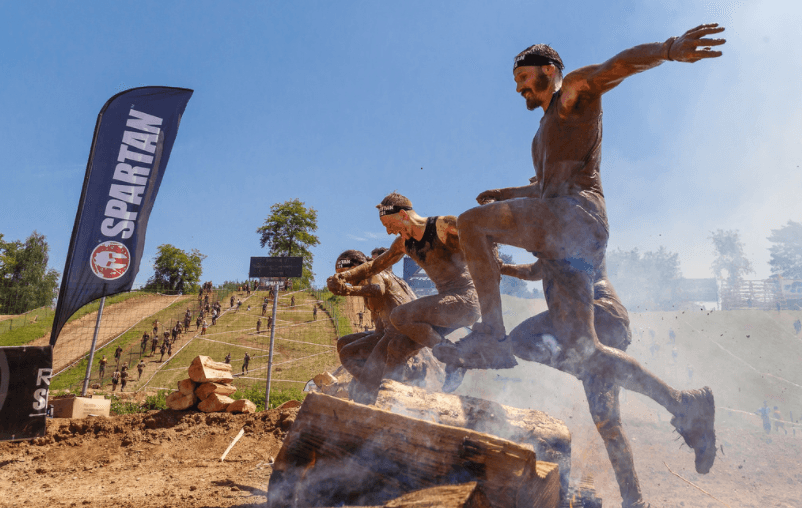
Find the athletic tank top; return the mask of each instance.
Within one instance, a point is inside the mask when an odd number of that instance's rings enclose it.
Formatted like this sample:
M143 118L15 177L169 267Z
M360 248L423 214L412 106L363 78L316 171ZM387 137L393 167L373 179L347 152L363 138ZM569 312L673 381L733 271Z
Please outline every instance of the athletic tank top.
M437 235L436 221L439 217L428 217L423 237L419 240L412 238L405 240L405 251L426 273L435 285L439 293L475 288L457 238L450 237L447 244L442 242ZM456 225L456 218L452 216L446 216L441 218L451 225Z

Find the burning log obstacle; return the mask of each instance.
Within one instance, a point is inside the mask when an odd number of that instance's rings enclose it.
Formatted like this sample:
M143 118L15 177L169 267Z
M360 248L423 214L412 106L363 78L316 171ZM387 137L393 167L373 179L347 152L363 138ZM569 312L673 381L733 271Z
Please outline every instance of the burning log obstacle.
M538 459L559 464L561 491L563 497L568 493L571 461L571 436L567 426L563 422L540 411L516 408L477 398L432 392L386 379L381 384L376 401L376 406L395 413L433 422L472 430L489 434L518 443L532 445Z
M254 403L247 400L236 401L228 397L238 390L231 383L233 379L231 364L216 362L205 356L198 356L192 362L188 370L190 378L178 381L178 391L171 393L166 400L166 404L170 409L179 410L187 410L197 406L198 410L205 412L226 412L253 413L257 411Z
M491 505L479 487L477 481L464 484L434 487L413 492L390 501L380 506L370 507L356 507L360 508L491 508Z
M488 505L461 503L452 506L489 506L495 508L557 508L560 498L560 478L557 464L537 460L532 448L487 434L414 418L320 394L308 395L293 424L276 459L268 491L268 508L290 508L314 506L379 506L399 497L421 490L476 482L484 498L475 493L475 503L487 501ZM385 504L384 506L408 506L408 504ZM424 491L417 496L428 496Z

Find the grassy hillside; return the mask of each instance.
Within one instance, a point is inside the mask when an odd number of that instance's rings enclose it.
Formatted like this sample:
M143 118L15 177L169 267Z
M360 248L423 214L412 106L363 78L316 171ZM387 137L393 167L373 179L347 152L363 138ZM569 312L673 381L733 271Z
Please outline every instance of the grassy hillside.
M236 292L233 297L243 305L231 307L229 298L222 298L223 312L216 325L211 326L211 319L207 317L208 327L205 335L196 327L197 301L179 302L140 322L112 343L96 352L90 383L99 383L98 361L104 354L109 361L102 387L106 392L111 390L110 375L114 368L114 351L118 346L123 348L122 361L128 363L131 374L126 391L167 389L173 391L178 381L187 378L187 367L198 354L208 356L217 361L224 361L225 356L230 353L233 370L236 376L234 384L251 400L264 396L270 337L267 327L267 317L263 317L260 334L256 332L257 321L261 316L261 308L266 292L255 292L249 297L244 293ZM340 365L334 347L337 337L333 319L337 319L341 333L350 331L350 324L343 321L343 301L327 302L325 293L295 292L280 295L278 303L273 364L272 402L282 400L282 393L298 397L305 383L315 375L326 370L333 370ZM143 355L140 345L143 333L149 332L155 319L169 326L182 317L187 306L192 307L193 317L189 331L180 337L173 347L172 356L162 355L158 348L153 355L149 344ZM75 390L80 388L88 360L83 360L54 378L51 388L55 390ZM147 367L140 381L135 366L142 359ZM248 373L241 371L245 351L251 356ZM269 316L272 310L272 300L265 313ZM318 306L317 319L313 313L313 306ZM295 297L295 306L291 305L291 297Z
M14 318L0 321L0 346L19 346L24 345L44 336L52 330L54 316L54 311L48 308L40 308ZM106 298L105 306L107 307L130 299L143 297L149 294L135 291L133 292L123 293ZM99 299L82 307L71 316L67 322L73 321L98 310L100 299Z

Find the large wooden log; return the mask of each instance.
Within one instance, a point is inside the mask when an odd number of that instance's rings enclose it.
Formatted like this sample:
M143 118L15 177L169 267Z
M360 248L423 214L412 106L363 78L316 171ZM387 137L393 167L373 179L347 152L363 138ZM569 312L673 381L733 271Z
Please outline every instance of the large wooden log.
M385 504L383 508L424 508L428 507L449 508L490 508L491 506L487 498L479 487L476 481L465 484L433 487L410 493L402 496Z
M219 412L226 411L227 407L235 401L227 396L212 393L197 406L200 411L209 413L212 412Z
M483 433L422 420L312 392L306 397L275 461L268 491L268 508L290 508L316 506L380 505L404 494L431 487L476 481L493 508L553 508L559 504L559 473L557 464L537 461L534 451L529 447Z
M201 355L194 358L188 370L189 376L194 382L199 383L213 382L218 383L229 383L233 381L232 368L230 364L220 362L216 362L205 356Z
M354 508L491 508L490 503L479 487L477 481L463 484L433 487L403 495L380 506L366 507L351 507Z
M230 384L208 382L198 385L194 392L198 399L205 400L210 395L214 393L221 395L228 396L233 394L237 391L236 387Z
M460 427L497 436L511 441L532 446L539 460L558 463L560 471L561 489L563 496L568 492L571 458L571 438L569 429L563 422L540 411L516 408L476 398L442 393L434 393L389 380L384 380L380 387L376 401L376 407L400 414L451 426Z
M182 394L187 395L193 395L195 389L197 385L192 379L185 379L178 382L178 389Z
M192 393L188 395L178 391L176 391L167 396L166 400L166 404L169 409L182 411L189 409L195 405L198 401L197 397Z
M251 401L247 399L238 399L233 402L226 407L226 412L235 413L241 413L252 414L257 412L257 408L255 404Z

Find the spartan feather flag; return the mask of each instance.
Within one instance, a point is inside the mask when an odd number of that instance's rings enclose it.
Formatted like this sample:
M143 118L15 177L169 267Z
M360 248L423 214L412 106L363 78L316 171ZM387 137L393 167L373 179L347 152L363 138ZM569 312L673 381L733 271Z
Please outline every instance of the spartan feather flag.
M96 125L83 187L60 289L50 341L51 346L55 344L59 333L69 317L82 306L98 298L130 290L137 274L144 246L147 223L175 140L182 115L193 91L188 89L165 87L142 87L128 90L113 96L100 111Z

